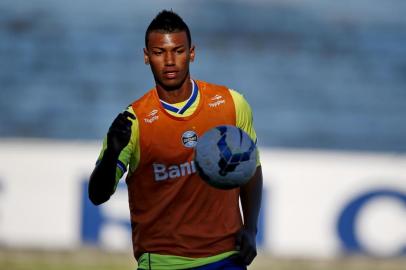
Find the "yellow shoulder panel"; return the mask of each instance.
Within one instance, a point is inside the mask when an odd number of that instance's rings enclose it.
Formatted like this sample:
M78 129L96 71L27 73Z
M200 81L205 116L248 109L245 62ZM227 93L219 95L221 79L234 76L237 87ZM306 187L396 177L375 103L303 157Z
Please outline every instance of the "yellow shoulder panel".
M232 89L229 89L233 99L235 105L236 117L236 126L240 128L246 132L256 144L257 141L257 137L253 124L253 117L251 107L243 96L243 95L236 91ZM257 148L258 157L257 155L257 166L260 166L259 152Z

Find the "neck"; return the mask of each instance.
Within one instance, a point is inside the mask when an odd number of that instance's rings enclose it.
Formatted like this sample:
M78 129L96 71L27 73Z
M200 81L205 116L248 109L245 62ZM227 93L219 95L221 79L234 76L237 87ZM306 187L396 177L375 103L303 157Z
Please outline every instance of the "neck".
M168 89L159 84L156 85L157 92L160 99L170 104L178 103L187 100L190 96L191 95L193 86L191 80L189 76L187 76L187 77L181 85L181 86L174 89Z

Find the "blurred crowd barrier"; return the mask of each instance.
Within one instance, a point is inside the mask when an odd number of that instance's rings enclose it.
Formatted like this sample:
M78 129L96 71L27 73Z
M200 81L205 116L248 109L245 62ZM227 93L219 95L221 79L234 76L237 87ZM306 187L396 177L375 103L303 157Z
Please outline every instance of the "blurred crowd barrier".
M258 237L258 243L261 249L274 255L307 258L332 258L348 254L364 254L372 256L389 257L405 255L406 235L406 155L380 154L357 152L344 152L263 148L260 153L264 175L264 189ZM109 250L131 250L131 239L126 185L123 180L109 202L99 207L93 206L87 198L87 184L100 148L99 142L2 139L0 145L0 248L75 249L82 246L95 246Z
M180 14L191 27L193 42L196 46L196 60L191 66L191 74L195 78L226 85L241 92L252 105L259 142L265 146L348 149L406 152L406 90L406 16L406 0L378 0L361 1L345 0L196 0L192 2L185 0L164 1L130 0L107 1L103 0L45 0L27 1L1 0L0 8L0 137L38 137L72 139L101 139L116 114L154 85L150 69L143 62L144 33L149 23L161 9L172 9Z

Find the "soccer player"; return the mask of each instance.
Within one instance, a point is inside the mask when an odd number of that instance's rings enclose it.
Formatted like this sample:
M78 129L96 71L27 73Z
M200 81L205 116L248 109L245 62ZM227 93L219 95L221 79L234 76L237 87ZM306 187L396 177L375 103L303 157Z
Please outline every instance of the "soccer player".
M106 202L114 192L118 181L128 169L127 181L131 219L133 250L139 269L245 269L253 260L256 255L256 235L262 188L262 173L259 161L256 172L250 181L242 187L229 190L216 189L205 183L200 177L193 162L194 148L199 137L206 131L218 125L235 125L244 130L256 141L256 135L253 127L251 108L241 94L227 88L191 78L188 65L195 59L195 50L188 27L175 12L163 10L152 21L147 29L145 36L144 61L150 65L155 81L155 87L129 106L124 112L119 114L110 126L95 168L90 178L89 189L90 200L97 205ZM239 204L239 197L242 205L242 218Z

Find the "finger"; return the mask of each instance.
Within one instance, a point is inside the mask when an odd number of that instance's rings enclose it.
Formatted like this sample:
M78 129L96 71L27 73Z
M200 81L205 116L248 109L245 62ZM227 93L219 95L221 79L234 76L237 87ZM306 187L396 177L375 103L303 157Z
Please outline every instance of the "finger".
M132 120L135 120L135 116L129 112L127 111L126 111L122 113L122 117L125 124L127 126L131 127L132 125Z
M124 139L131 136L131 133L127 131L123 130L120 130L114 129L108 132L108 137L113 138L113 137L122 140L120 139Z
M250 265L256 256L257 254L255 250L251 250L244 259L244 263L247 265Z
M110 129L110 131L117 133L123 134L130 133L131 133L131 127L126 125L122 125L118 126L115 126Z
M128 111L124 111L122 114L126 117L124 118L130 118L134 120L136 119L135 115Z
M255 256L254 255L250 253L251 254L245 254L247 255L240 254L240 260L244 265L248 265L251 264L251 263L253 260Z
M127 128L130 128L132 125L132 121L127 118L125 120L124 118L124 123Z
M248 239L243 239L240 250L240 255L243 261L246 265L249 265L253 260L256 256L256 251L255 247L251 245L249 241L246 240Z
M118 121L116 121L110 126L109 131L112 132L118 133L127 132L131 131L131 126L124 122Z
M132 124L130 120L126 119L121 119L119 116L112 124L109 129L110 131L121 132L126 132L131 131L131 126Z
M241 258L242 258L245 263L246 260L248 259L246 259L249 253L249 248L246 242L247 241L242 241L240 245L240 250L239 250Z
M126 126L130 127L132 125L132 121L128 119L128 116L124 113L120 113L115 120L113 124L115 125L113 126L120 126L124 127ZM130 114L130 115L134 116L131 114Z

